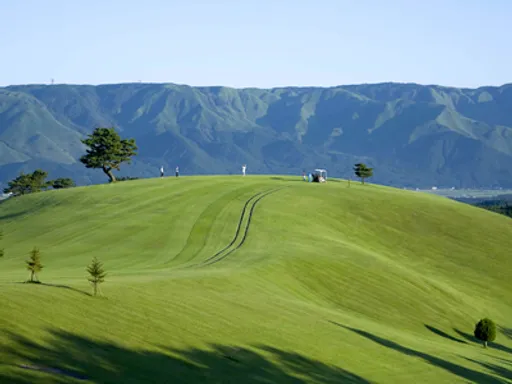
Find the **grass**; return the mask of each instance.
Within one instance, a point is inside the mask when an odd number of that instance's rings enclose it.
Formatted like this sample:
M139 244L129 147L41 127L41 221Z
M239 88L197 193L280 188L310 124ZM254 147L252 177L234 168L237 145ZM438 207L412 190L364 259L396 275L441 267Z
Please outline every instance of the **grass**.
M0 202L0 223L6 255L0 261L0 382L19 383L154 383L271 383L414 383L512 383L512 258L512 223L509 218L441 197L383 187L333 181L323 185L298 182L291 178L257 177L187 177L129 181L115 184L46 192ZM485 350L471 336L475 324L481 317L490 317L501 327L495 343ZM92 297L85 269L95 255L102 261L109 276L101 287L104 297ZM29 277L23 262L34 245L40 248L44 270L38 275L43 284L21 284ZM247 200L245 215L239 219Z

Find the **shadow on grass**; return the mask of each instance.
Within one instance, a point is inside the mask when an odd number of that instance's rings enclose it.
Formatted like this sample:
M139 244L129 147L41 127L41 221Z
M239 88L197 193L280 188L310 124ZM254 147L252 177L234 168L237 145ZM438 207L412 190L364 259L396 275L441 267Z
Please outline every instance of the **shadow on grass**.
M420 358L428 363L445 370L470 382L477 383L492 383L501 384L505 382L498 378L489 374L477 371L442 359L431 355L408 348L390 340L385 339L365 331L348 327L338 323L331 321L329 322L347 330L351 331L380 345L409 356ZM503 378L507 379L509 376L504 375Z
M14 213L8 214L0 215L0 221L13 219L16 218L26 215L29 211L23 211L21 212ZM2 200L5 201L7 200Z
M64 289L79 293L83 295L90 296L92 296L92 294L82 290L65 285L55 284L46 283L40 282L33 282L28 281L24 282L19 282L15 284L32 284L36 286L40 286L57 288Z
M185 350L161 347L157 350L130 349L107 341L100 341L59 330L53 330L44 344L38 344L21 335L8 334L11 342L6 353L21 364L16 366L11 365L0 374L0 382L24 384L47 382L50 377L53 383L84 383L84 381L98 383L241 383L253 384L274 383L313 383L328 384L341 383L366 384L370 382L361 377L335 366L325 364L293 352L280 350L269 346L255 346L250 348L219 345L212 345L204 349L196 348ZM34 370L42 370L48 374L44 376Z
M508 328L502 328L504 327L500 328L501 332L507 337L512 340L512 329Z
M425 324L425 327L432 332L437 335L447 339L455 342L467 344L467 342L454 337L436 328Z
M475 336L457 329L454 329L455 332L468 341L482 345L482 342L474 337ZM507 353L512 354L512 348L510 348L501 344L494 342L489 342L488 344L488 348L490 348L498 350Z
M481 362L466 358L466 360L479 365L495 374L505 378L512 379L512 370L498 365Z

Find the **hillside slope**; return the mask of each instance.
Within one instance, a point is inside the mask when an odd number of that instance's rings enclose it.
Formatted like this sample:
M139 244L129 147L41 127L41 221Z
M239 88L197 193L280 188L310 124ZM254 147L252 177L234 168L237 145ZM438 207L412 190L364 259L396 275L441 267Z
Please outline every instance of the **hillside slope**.
M333 176L349 177L354 162L364 161L377 168L375 182L400 186L429 187L433 185L468 187L512 186L512 116L509 112L512 102L512 85L474 89L462 89L411 84L384 83L320 88L234 89L222 87L195 87L171 84L121 84L94 86L82 85L37 85L13 86L0 89L0 183L12 179L22 170L29 171L41 165L50 172L50 177L73 177L81 184L105 182L102 173L86 170L77 160L84 149L78 140L98 125L118 127L123 135L136 138L140 151L134 165L123 170L125 175L148 177L156 175L161 164L171 171L177 164L186 174L215 174L238 173L241 165L246 162L250 173L300 174L302 170L320 166L328 168Z
M3 230L6 255L0 262L0 343L0 382L30 383L49 382L137 383L143 382L202 383L206 382L285 383L512 383L512 305L509 298L512 287L512 222L506 217L440 197L376 186L332 181L324 185L299 182L290 177L199 177L154 179L46 192L0 202L0 226ZM102 287L105 298L90 298L84 269L94 255L102 260L109 275ZM471 339L474 323L487 315L501 326L496 342L486 351ZM45 285L19 284L28 277L23 263L33 245L41 248L44 268L39 277ZM19 367L23 365L55 370L48 373Z

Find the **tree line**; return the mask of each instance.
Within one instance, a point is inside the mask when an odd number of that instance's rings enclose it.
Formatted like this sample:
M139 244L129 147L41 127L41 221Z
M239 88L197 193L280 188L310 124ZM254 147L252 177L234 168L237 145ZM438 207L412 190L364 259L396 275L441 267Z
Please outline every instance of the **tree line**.
M486 209L490 211L498 213L512 218L512 202L507 200L490 200L476 203L475 206Z

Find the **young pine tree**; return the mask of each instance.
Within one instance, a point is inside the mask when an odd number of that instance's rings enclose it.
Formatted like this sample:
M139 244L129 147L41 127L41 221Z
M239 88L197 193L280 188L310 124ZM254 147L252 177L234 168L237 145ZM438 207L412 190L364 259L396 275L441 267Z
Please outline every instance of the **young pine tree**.
M32 251L30 253L30 258L27 262L26 260L27 266L27 268L30 272L30 281L31 283L35 282L39 282L37 278L37 273L41 271L43 269L43 265L41 263L41 255L39 249L35 246Z
M101 262L95 257L94 257L91 264L87 267L87 271L90 275L91 276L87 279L93 284L94 290L94 296L96 296L98 291L99 285L99 284L104 282L106 275Z
M496 327L494 322L491 319L486 318L482 319L476 324L474 332L474 336L478 339L482 341L485 349L487 347L487 343L495 340L496 336Z
M362 163L356 163L354 167L354 172L357 177L361 179L363 185L365 183L365 179L373 176L373 168L369 168L366 164Z

